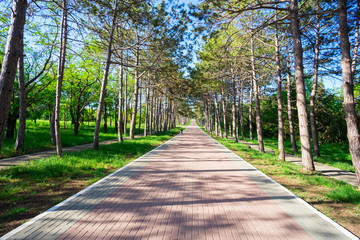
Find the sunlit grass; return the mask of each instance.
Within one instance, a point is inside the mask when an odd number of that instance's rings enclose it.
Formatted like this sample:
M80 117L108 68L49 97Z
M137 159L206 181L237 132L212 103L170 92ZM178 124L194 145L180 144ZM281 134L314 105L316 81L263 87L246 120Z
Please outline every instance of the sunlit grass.
M332 144L326 143L328 144L320 144L320 151L321 157L317 158L314 158L315 161L331 166L341 169L346 171L355 172L354 169L349 151L349 146L346 144L335 144L337 143ZM300 157L301 155L301 146L298 140L297 144L299 152L298 154L294 154L290 140L286 139L284 142L285 152L289 154L296 155ZM264 146L276 150L278 149L278 143L277 139L273 138L264 138ZM258 144L257 140L244 139L245 141L253 143Z
M19 154L23 154L37 152L45 150L54 149L54 147L51 143L51 139L49 122L45 120L37 120L36 124L32 121L28 120L26 127L25 141L24 152L18 153L14 150L15 138L11 139L5 138L1 151L0 156L2 158L14 156ZM88 123L84 123L80 128L79 133L76 137L74 134L73 126L71 126L71 122L67 122L65 129L63 122L61 125L61 138L63 147L67 147L89 143L93 142L94 128L94 122ZM114 125L110 126L108 123L107 133L103 133L103 128L100 129L99 141L111 140L117 138L117 133ZM141 128L141 132L144 130ZM138 134L137 130L135 133Z

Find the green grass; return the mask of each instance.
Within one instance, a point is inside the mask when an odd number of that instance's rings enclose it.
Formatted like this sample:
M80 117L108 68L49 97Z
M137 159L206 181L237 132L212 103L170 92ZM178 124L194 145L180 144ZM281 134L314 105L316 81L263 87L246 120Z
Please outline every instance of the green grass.
M331 166L341 169L346 171L355 172L354 169L349 151L349 146L346 144L330 144L328 143L320 145L320 152L321 156L318 158L314 158L315 161ZM297 141L297 145L299 150L299 154L294 154L290 140L285 140L284 143L286 153L301 157L301 146L299 141ZM276 151L278 148L278 142L277 138L264 138L264 146L270 148ZM245 141L253 143L258 144L257 140L244 139Z
M270 176L282 177L288 179L294 179L299 182L303 186L318 186L324 187L328 190L320 193L323 197L322 201L331 201L337 203L349 203L354 204L360 207L360 192L354 187L344 182L324 176L316 172L307 172L302 169L302 167L285 161L279 161L276 156L270 153L264 153L262 154L255 150L247 147L246 145L240 143L236 143L231 139L224 139L213 135L213 138L243 158L246 155L247 159L251 159L251 164L258 168L266 174ZM301 192L297 187L288 186L289 189L303 197L305 193Z
M37 152L45 150L54 149L54 147L51 143L51 138L50 131L49 122L45 120L37 120L36 124L32 121L27 121L25 139L25 148L23 153L19 153L14 150L15 139L9 139L5 138L0 154L0 158L10 157L22 154ZM62 121L61 128L61 132L62 146L67 147L89 143L93 141L94 128L94 124L92 121L89 125L86 123L81 126L79 133L76 137L73 132L73 128L70 122L66 122L68 127L65 129ZM114 125L110 126L108 125L108 133L103 133L103 128L100 129L99 141L109 140L118 138L116 133ZM136 130L135 134L138 134ZM143 131L143 128L140 130Z
M49 157L28 163L10 167L0 171L0 205L2 206L0 220L0 225L9 221L18 213L27 211L28 205L31 200L36 206L36 202L41 200L55 204L61 201L63 197L62 193L69 183L77 180L86 182L85 186L89 185L104 177L119 168L125 165L153 149L176 134L180 132L180 127L167 132L145 137L141 137L134 140L126 140L121 143L116 143L109 145L101 145L98 150L87 150L80 152L67 153L60 159L56 156ZM67 197L74 193L76 192L70 192ZM34 202L35 197L37 200Z

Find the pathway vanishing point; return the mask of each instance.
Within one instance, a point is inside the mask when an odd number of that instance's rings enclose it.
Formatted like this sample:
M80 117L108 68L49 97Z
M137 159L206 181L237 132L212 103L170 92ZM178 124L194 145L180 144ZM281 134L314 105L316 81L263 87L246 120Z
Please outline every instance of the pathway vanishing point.
M24 224L0 239L187 239L335 239L359 239L348 231L318 212L306 203L266 176L242 159L201 131L193 121L183 135L179 135L142 157Z

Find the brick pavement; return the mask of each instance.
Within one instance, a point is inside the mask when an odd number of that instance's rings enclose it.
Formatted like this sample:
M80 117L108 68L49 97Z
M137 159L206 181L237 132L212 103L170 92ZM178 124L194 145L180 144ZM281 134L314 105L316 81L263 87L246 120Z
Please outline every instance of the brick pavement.
M183 135L179 135L166 143L73 197L4 236L3 239L358 239L350 233L315 210L249 164L205 134L193 122Z

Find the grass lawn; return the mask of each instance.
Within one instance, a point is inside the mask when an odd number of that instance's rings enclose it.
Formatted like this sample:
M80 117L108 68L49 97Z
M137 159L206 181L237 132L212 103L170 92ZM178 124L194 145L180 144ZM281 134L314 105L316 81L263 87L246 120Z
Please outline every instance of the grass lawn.
M320 151L321 157L317 158L314 158L315 161L331 166L341 169L346 171L355 172L354 169L349 151L349 146L346 144L321 144L320 147ZM288 138L284 143L286 153L294 155L301 156L301 148L300 141L297 141L297 145L299 150L299 154L294 154L292 148L290 140ZM264 146L276 150L278 149L278 143L277 138L264 138ZM257 144L257 140L245 139L245 141Z
M146 137L141 137L134 140L126 140L122 143L116 143L109 145L99 147L98 151L90 150L65 154L61 159L55 156L42 159L25 164L14 166L0 171L0 236L20 225L24 222L46 210L84 188L146 153L170 138L179 132L181 128L176 128L165 133L161 133Z
M26 127L25 144L25 148L24 152L16 152L14 149L15 139L9 139L5 138L0 155L0 158L4 158L47 150L53 149L56 147L51 144L51 139L49 122L46 120L37 120L36 124L32 121L28 120ZM93 141L94 129L95 122L91 122L90 124L86 123L80 127L79 135L75 136L73 132L73 128L70 122L67 122L67 128L64 128L64 125L62 121L61 127L61 131L62 147L68 147L83 144L90 143ZM114 125L110 126L108 125L108 133L103 133L103 128L100 129L99 141L109 140L118 138L116 133ZM138 134L137 130L134 134Z
M269 153L260 154L258 151L248 148L243 144L235 143L230 139L224 139L214 136L212 137L263 172L281 184L306 201L323 213L343 226L358 236L360 236L360 191L348 184L322 175L318 173L313 173L305 171L301 167L288 162L279 161L276 156Z

